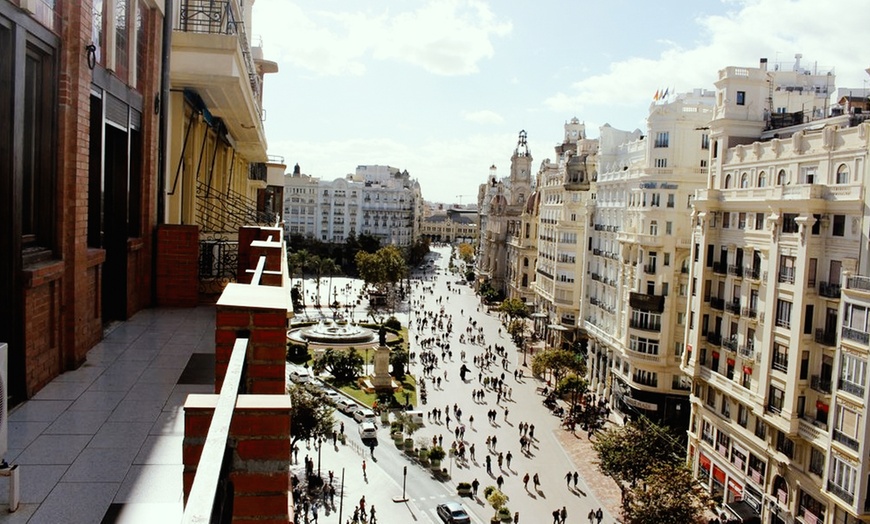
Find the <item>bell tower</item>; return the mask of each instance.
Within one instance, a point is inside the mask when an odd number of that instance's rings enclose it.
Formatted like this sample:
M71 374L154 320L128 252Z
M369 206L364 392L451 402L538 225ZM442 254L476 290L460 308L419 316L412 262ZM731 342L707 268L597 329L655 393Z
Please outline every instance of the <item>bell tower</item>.
M527 143L527 133L522 129L519 133L517 145L511 159L511 166L510 179L512 185L521 183L530 184L531 180L531 168L532 158L530 150Z

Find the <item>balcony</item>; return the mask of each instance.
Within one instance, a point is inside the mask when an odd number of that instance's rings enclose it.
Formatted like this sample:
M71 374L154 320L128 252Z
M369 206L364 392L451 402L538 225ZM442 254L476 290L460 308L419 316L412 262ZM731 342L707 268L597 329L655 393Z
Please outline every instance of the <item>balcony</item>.
M757 310L754 308L742 308L741 312L741 316L749 318L754 319L757 317Z
M736 352L738 347L736 337L732 336L731 338L723 338L721 342L721 346L729 351Z
M739 315L741 311L741 305L739 300L733 301L726 304L725 306L725 310L735 315Z
M824 297L837 299L841 297L841 287L839 284L835 284L826 282L819 282L819 295Z
M854 495L846 490L835 484L834 484L830 479L827 483L827 491L831 493L850 505L852 505L854 500Z
M759 267L745 267L744 270L744 277L754 280L759 280L761 272Z
M870 292L870 277L864 276L853 276L846 279L846 288L849 289L862 291L866 292Z
M844 339L860 343L867 346L870 341L870 334L849 327L843 326L841 333L841 337Z
M831 347L836 347L836 332L819 328L815 330L815 342Z
M845 380L841 378L838 382L838 389L861 398L863 398L865 394L865 386L858 384Z
M811 388L816 391L826 394L830 394L832 390L832 382L830 378L825 378L818 375L813 375L811 378Z
M630 306L639 310L661 313L664 309L664 303L665 297L661 295L646 294L635 292L630 292Z
M652 275L656 273L656 265L654 264L647 264L643 266L644 273L650 275Z
M794 284L795 280L795 270L792 266L787 268L781 268L778 275L778 282L783 283Z
M744 268L740 265L729 265L728 268L728 274L734 276L739 277L743 277L744 272Z
M835 428L832 433L832 438L836 441L855 451L859 450L860 445L859 441L853 438L846 435L840 431Z
M711 308L716 310L723 311L724 309L724 300L723 298L715 297L711 297L710 302L710 306Z
M262 117L260 77L255 64L244 21L244 13L239 0L207 1L203 0L180 0L173 14L173 27L170 80L173 89L194 91L203 101L209 113L221 119L235 142L237 150L249 160L266 162L266 142Z
M755 354L753 345L748 345L746 346L740 346L738 349L738 354L742 357L748 359L754 359Z
M633 318L629 319L629 324L631 328L657 332L661 332L661 321L652 321L648 320L644 321Z
M713 345L721 345L722 337L720 333L709 332L706 336L708 343L712 344Z
M727 273L727 264L723 262L714 262L713 265L712 269L714 273L724 275Z

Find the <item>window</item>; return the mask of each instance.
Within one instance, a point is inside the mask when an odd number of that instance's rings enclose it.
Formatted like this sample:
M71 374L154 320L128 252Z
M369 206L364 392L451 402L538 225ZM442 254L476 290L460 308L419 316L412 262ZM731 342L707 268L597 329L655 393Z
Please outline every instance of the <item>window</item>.
M729 189L727 188L731 188L732 184L732 177L730 173L726 175L725 180L724 188Z
M721 415L726 418L730 418L730 405L731 403L729 397L725 395L723 395L720 411Z
M811 234L814 235L818 235L820 234L821 224L821 215L817 214L813 214L814 222L811 228Z
M767 181L766 173L763 171L761 171L758 176L758 184L757 184L759 188L766 187Z
M748 408L742 405L739 405L738 408L737 422L741 427L746 428L748 424L749 410Z
M838 433L851 439L856 439L859 435L860 429L863 423L861 415L859 412L848 407L842 403L838 403L834 424L834 428Z
M780 186L785 185L787 180L787 175L785 169L780 169L777 175L777 185Z
M773 369L784 372L788 372L788 348L785 344L775 343L773 350L772 365Z
M845 233L845 215L833 215L832 236L843 237Z
M675 196L672 192L667 195L667 200L666 207L669 208L674 208L675 204Z
M828 482L836 486L850 495L854 496L857 474L857 468L840 455L831 454L832 461L830 467Z
M748 188L749 186L749 181L748 174L745 172L741 174L740 183L740 188Z
M764 226L764 213L762 212L757 212L759 213L755 213L755 230L762 230Z
M792 306L792 302L782 299L777 299L776 316L776 325L780 327L790 328L790 318Z
M672 230L673 230L671 221L666 221L666 235L670 236L673 234Z
M708 385L707 388L707 392L706 405L711 408L715 408L716 402L717 392L713 387Z
M726 229L730 228L731 220L731 213L727 211L726 211L722 213L722 229Z
M779 276L778 281L782 283L794 283L795 279L795 268L796 258L792 256L780 255L780 259Z
M736 96L736 104L739 105L745 105L746 101L746 92L744 91L737 91Z
M839 388L863 398L866 380L867 370L867 361L863 358L847 353L843 353L841 360L840 379L842 381Z
M742 212L738 213L738 229L743 230L746 228L746 221L747 215L745 212Z
M665 148L669 147L669 132L657 132L654 147L659 148Z
M649 234L655 237L658 233L657 221L656 220L652 220L649 225Z
M825 454L821 451L814 447L811 447L809 465L809 471L819 476L823 475L824 468Z
M780 413L783 407L784 403L784 391L772 385L769 387L768 402L768 409L772 412L776 413Z
M666 266L670 266L670 253L664 253L663 256L663 265ZM666 223L670 225L670 222ZM667 234L670 234L669 230Z
M709 149L709 145L710 141L709 136L708 134L702 134L701 137L701 149L705 150Z
M797 221L798 215L794 213L784 213L782 223L782 233L797 233L799 229Z
M667 166L667 159L665 158L656 158L655 161L655 167L658 168L666 168Z
M841 164L837 169L835 183L838 184L845 184L849 182L849 169L845 164Z
M784 454L787 458L793 458L794 454L794 442L788 438L786 434L780 431L777 431L777 436L775 445L775 449L780 452Z

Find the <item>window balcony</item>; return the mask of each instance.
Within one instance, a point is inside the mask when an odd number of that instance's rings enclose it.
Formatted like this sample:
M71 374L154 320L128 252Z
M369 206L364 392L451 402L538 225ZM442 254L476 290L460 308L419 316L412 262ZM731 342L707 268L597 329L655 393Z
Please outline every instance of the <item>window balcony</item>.
M858 451L860 445L859 441L853 438L846 435L840 431L835 428L832 433L832 439L843 444L854 451Z
M836 332L823 329L815 329L815 342L831 347L836 347Z
M741 311L741 305L739 300L730 302L725 305L725 309L729 312L735 315L739 315Z
M781 268L778 275L778 282L783 283L794 284L795 280L795 271L793 267L789 267L787 268Z
M723 262L714 262L712 268L714 273L724 275L727 273L727 264Z
M647 264L643 266L644 273L647 274L652 275L656 273L656 265L654 264Z
M868 292L870 292L870 277L864 276L852 276L847 279L846 284L846 288Z
M867 345L870 343L870 334L849 327L843 326L841 333L841 338Z
M736 337L732 337L730 338L723 338L721 342L721 346L726 349L730 351L736 352L738 347Z
M638 320L633 318L628 320L631 328L639 329L648 331L659 332L661 331L661 321L646 321Z
M661 295L647 294L635 292L630 292L630 307L646 311L661 313L664 309L664 303L665 297Z
M721 311L724 310L724 300L723 298L715 297L711 297L710 302L710 307L713 309Z
M819 282L819 295L829 298L841 298L841 287L839 284L835 284L826 282Z
M720 333L709 332L706 336L708 343L712 344L713 345L721 345L722 337Z
M239 0L204 2L200 0L180 0L173 15L173 27L170 80L173 89L190 89L200 97L211 114L220 117L235 142L237 150L250 160L266 161L266 140L262 118L261 81L244 22L244 13ZM276 72L275 64L262 61L272 67L264 67L265 72Z
M746 346L740 346L738 349L738 354L742 357L748 359L754 359L755 354L753 345L748 345Z
M728 274L734 276L739 277L743 277L744 272L744 268L740 265L729 265L728 268Z
M834 484L830 479L827 483L827 491L833 494L848 504L852 506L854 499L854 495L848 491L835 484Z
M832 390L832 382L830 378L826 379L818 375L813 375L811 378L811 388L816 391L826 394L830 394Z
M747 266L744 271L744 277L754 280L759 280L761 272L759 267L751 267Z
M757 317L757 310L754 308L742 308L741 312L741 316L749 318L754 319Z
M865 386L858 384L845 380L841 378L838 382L838 389L861 398L863 398L865 394Z

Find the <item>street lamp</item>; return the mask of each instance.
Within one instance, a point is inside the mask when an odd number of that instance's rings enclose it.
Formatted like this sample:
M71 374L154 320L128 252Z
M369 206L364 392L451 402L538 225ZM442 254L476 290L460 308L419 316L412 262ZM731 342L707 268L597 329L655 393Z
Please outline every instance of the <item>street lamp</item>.
M318 476L320 479L321 475L321 450L323 441L323 437L322 435L317 437L318 451Z

